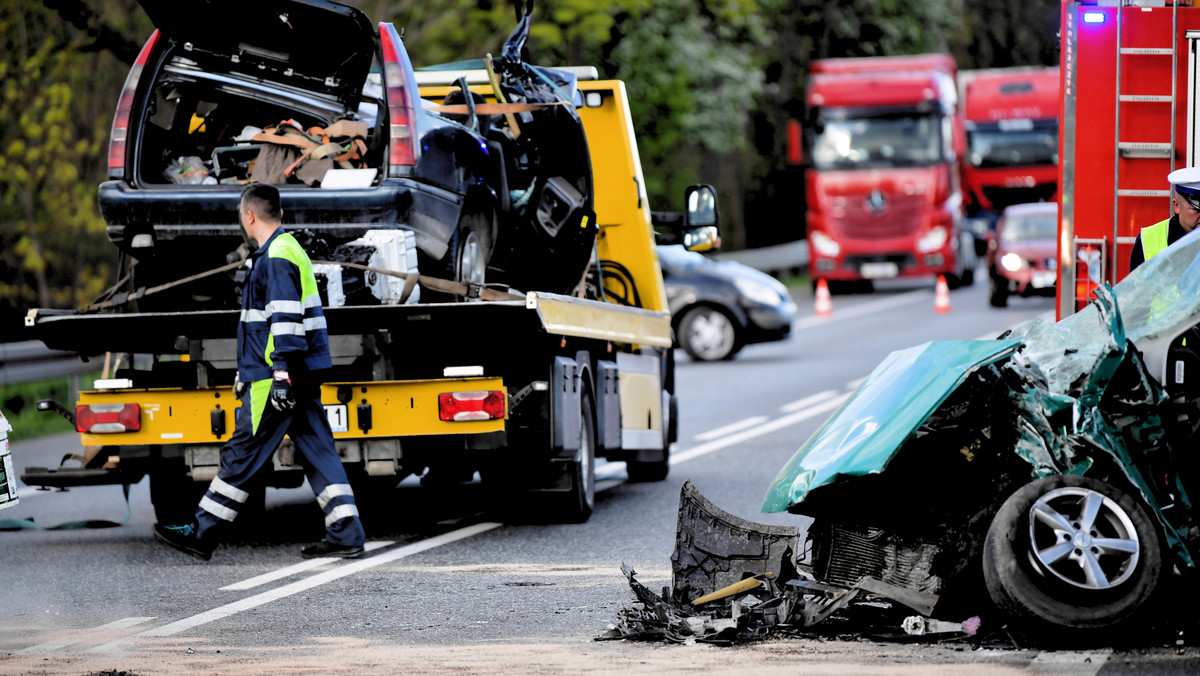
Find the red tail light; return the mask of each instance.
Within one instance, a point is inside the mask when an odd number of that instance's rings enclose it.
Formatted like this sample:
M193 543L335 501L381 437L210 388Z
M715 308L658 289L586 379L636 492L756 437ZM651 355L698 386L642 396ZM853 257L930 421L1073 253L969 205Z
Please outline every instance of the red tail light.
M121 178L124 173L126 154L126 142L134 98L143 69L160 34L156 29L142 49L128 75L118 102L111 129L108 162L108 178Z
M505 417L506 407L506 397L502 391L474 391L466 392L443 393L439 395L439 416L442 421L465 421L499 419Z
M1099 287L1101 278L1103 274L1100 258L1102 254L1099 248L1091 246L1081 246L1076 250L1075 279L1075 310L1078 311L1084 308L1090 301L1090 295L1093 290Z
M401 56L403 47L400 39L392 23L380 22L379 27L383 57L383 75L389 121L389 176L399 176L404 174L402 168L416 165L416 151L415 124L412 94L414 83L410 65Z
M118 404L109 404L77 405L76 410L76 427L78 432L85 433L116 433L140 430L140 406L136 404Z

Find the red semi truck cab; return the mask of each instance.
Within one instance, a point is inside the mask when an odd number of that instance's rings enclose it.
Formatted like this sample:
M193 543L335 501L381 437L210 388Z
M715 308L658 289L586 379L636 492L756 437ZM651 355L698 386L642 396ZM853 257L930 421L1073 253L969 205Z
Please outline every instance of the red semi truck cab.
M956 88L954 60L947 54L815 60L812 64L807 91L808 119L804 136L809 166L806 172L807 224L811 274L814 280L847 281L946 274L950 286L972 283L975 259L971 236L962 230L962 204L958 163L963 143L963 129Z
M1166 2L1156 6L1117 6L1098 0L1064 0L1062 7L1062 127L1060 145L1059 267L1057 314L1061 319L1089 303L1091 291L1104 281L1116 285L1127 273L1130 255L1140 229L1170 217L1173 213L1167 176L1172 170L1200 164L1196 139L1197 104L1194 90L1200 68L1200 7Z
M967 148L962 166L963 189L968 217L980 216L992 222L1005 207L1016 204L1056 200L1058 184L1058 142L1059 68L1012 68L961 72L959 78L964 107Z

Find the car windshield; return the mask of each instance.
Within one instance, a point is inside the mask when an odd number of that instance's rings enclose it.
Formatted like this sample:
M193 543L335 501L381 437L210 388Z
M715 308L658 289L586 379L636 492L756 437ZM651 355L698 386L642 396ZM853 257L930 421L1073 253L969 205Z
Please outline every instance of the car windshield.
M678 266L696 266L708 263L707 259L699 253L688 251L681 245L665 245L657 247L660 259L667 264Z
M1012 120L1002 124L981 125L968 133L968 147L967 159L973 167L983 168L1019 166L1058 165L1058 127L1056 121L1036 122L1028 120Z
M1024 213L1007 216L1000 233L1000 241L1004 243L1013 243L1034 240L1052 240L1056 237L1057 229L1057 210L1052 211Z
M815 168L821 170L929 166L942 158L940 116L936 114L911 112L875 117L862 117L843 119L826 119L812 145L812 157Z

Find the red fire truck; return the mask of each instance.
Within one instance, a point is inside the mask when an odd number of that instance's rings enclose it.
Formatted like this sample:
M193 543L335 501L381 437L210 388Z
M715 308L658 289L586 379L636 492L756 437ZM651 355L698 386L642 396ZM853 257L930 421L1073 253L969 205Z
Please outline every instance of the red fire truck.
M1174 169L1197 164L1195 136L1197 63L1200 37L1200 8L1184 3L1157 2L1126 6L1100 0L1065 0L1062 5L1062 79L1059 268L1057 312L1059 319L1085 306L1091 290L1104 281L1114 284L1127 275L1130 253L1139 230L1173 214L1166 176Z
M964 107L967 148L962 166L963 188L968 216L981 218L992 225L1004 207L1016 204L1055 200L1058 186L1058 114L1060 95L1058 68L1019 67L960 72L959 83Z
M962 203L958 165L964 143L961 112L958 104L953 57L943 54L817 60L812 62L807 93L808 116L805 130L808 245L812 278L838 282L945 274L949 285L972 284L976 260L971 235L963 230Z

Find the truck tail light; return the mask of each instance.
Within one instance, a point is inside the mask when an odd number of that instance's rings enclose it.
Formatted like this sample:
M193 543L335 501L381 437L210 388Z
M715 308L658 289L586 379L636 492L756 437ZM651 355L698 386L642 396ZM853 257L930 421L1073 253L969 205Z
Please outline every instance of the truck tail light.
M415 113L413 107L412 95L415 77L411 74L411 66L406 59L402 59L403 46L400 38L392 23L380 22L379 28L383 60L383 78L389 121L389 176L402 176L405 168L416 164Z
M143 69L161 33L156 30L144 45L128 75L121 93L111 129L108 162L108 178L121 178L124 174L126 158L126 145L134 98Z
M115 404L102 404L80 405L76 406L76 430L81 433L117 433L140 430L140 406L136 404Z
M1075 260L1075 312L1083 309L1090 301L1091 292L1100 286L1100 281L1103 277L1102 260L1102 249L1089 245L1084 245L1077 248Z
M506 397L502 391L473 391L464 392L443 393L439 395L439 416L442 421L468 421L498 419L505 417L506 407Z

